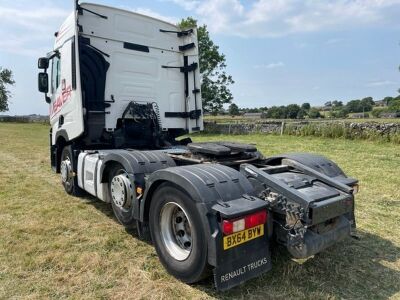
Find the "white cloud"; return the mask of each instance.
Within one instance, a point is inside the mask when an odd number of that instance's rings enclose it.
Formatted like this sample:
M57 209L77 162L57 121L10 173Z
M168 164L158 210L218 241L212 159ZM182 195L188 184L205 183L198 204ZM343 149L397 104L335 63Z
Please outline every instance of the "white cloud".
M213 32L232 32L232 25L236 22L237 18L241 18L244 12L244 8L239 0L215 0L213 1L209 0L207 1L203 1L196 9L196 13L203 18L207 20L206 23L209 29Z
M250 10L246 11L246 19L245 23L250 24L256 24L262 22L271 21L279 16L289 13L293 8L288 4L286 0L278 0L274 1L264 0L259 0L254 3Z
M137 13L148 16L165 21L173 24L177 24L179 21L177 18L168 16L162 15L150 9L146 8L137 8L133 9L128 9L130 10Z
M47 1L35 1L34 3L27 1L19 1L15 3L7 3L7 5L0 3L0 34L2 38L0 41L0 51L27 56L35 57L46 54L50 49L54 32L58 29L62 22L70 12L66 10L49 5Z
M25 56L36 57L43 55L50 51L52 47L54 34L68 15L72 12L72 0L70 8L59 8L62 6L47 0L40 0L34 1L22 0L13 2L0 0L0 37L0 52L16 54ZM169 22L175 24L178 20L175 18L162 15L148 8L136 8L134 9L120 6L122 8Z
M367 84L368 87L377 87L390 86L398 84L398 82L396 82L388 80L375 80L377 81L372 81L368 83Z
M282 62L280 61L278 62L274 62L266 64L255 65L254 68L257 69L272 69L279 68L284 66L286 65Z
M334 1L316 0L256 0L250 4L246 1L232 0L209 0L199 1L191 0L187 1L179 0L161 0L173 2L197 17L201 23L207 24L211 32L248 37L254 36L261 37L270 37L286 35L301 32L312 32L324 30L345 30L356 27L384 25L391 26L399 26L398 15L394 12L400 12L400 0L338 0Z

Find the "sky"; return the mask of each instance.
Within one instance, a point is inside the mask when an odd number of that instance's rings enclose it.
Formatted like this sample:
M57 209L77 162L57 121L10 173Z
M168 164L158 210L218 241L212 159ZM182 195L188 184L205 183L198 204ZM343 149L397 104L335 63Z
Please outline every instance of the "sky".
M231 88L235 103L242 107L256 107L308 102L316 106L332 100L346 101L371 96L377 101L386 96L397 96L400 85L399 58L400 44L400 0L210 0L127 0L123 1L107 0L91 0L97 3L123 8L166 20L175 23L188 16L192 16L208 26L211 37L225 55L227 62L227 72L233 76L235 83ZM37 58L44 55L52 49L54 35L65 18L73 11L73 0L17 0L11 1L0 0L0 66L13 70L16 83L12 90L9 115L35 114L48 114L48 108L43 95L37 91Z

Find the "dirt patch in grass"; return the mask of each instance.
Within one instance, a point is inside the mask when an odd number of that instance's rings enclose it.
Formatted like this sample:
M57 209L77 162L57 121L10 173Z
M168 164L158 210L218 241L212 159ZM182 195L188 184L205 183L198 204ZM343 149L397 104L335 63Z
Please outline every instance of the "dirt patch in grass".
M253 135L247 136L230 136L200 135L192 137L197 141L230 140L256 143L259 149L266 155L297 151L320 153L334 160L350 175L360 179L361 190L357 197L357 223L359 230L359 240L349 239L306 261L292 261L283 248L275 248L273 252L273 271L220 295L214 291L211 278L192 286L181 283L166 273L159 261L153 247L137 238L135 233L128 232L116 222L108 205L89 197L81 199L66 195L60 183L59 176L51 171L49 165L48 126L36 124L0 124L0 298L28 298L32 299L57 298L154 298L162 299L181 298L230 298L261 299L268 298L337 299L370 298L375 299L400 298L400 147L392 144L306 137Z

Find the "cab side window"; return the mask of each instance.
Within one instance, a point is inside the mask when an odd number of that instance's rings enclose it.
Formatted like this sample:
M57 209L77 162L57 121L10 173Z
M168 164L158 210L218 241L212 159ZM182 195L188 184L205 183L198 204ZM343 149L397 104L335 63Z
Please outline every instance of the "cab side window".
M59 57L55 56L52 61L52 71L51 90L53 94L56 91L60 84L61 78L61 61Z

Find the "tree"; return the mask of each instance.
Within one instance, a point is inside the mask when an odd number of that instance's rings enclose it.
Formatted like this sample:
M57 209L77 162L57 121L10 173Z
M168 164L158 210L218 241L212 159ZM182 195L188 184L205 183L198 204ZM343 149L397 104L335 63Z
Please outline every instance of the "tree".
M306 111L310 110L311 106L310 103L303 103L301 106L301 110L302 108L305 112Z
M373 105L371 104L371 100L372 102L374 101L367 98L362 99L364 100L353 100L349 101L346 105L347 110L351 113L367 112L372 110Z
M318 109L316 108L311 108L308 113L309 118L316 119L316 118L320 118L321 116L321 115Z
M392 102L394 98L392 97L388 97L390 96L386 97L383 99L383 100L386 106L389 106L391 102L391 100Z
M346 105L347 110L348 108L349 113L355 113L362 112L361 100L350 100Z
M380 118L381 113L383 113L387 112L387 109L385 108L377 108L375 109L371 112L372 116L376 118Z
M232 103L229 107L229 114L232 116L236 116L240 114L239 109L239 107L234 103Z
M367 105L374 106L375 104L375 103L372 97L366 97L361 100L361 101L363 105Z
M0 112L3 112L8 111L8 102L11 95L10 91L7 89L9 85L13 85L15 82L13 79L13 75L11 70L0 67Z
M226 73L226 59L224 54L220 53L219 48L211 39L206 25L203 25L197 28L200 70L203 78L201 87L202 91L203 109L207 111L214 113L219 111L223 106L225 104L231 103L233 97L231 92L229 89L229 85L233 84L234 82L231 76ZM183 29L192 28L197 26L197 21L191 17L182 20L178 25Z
M336 118L346 118L348 114L349 113L347 108L345 107L340 107L339 109L331 112L331 117Z
M394 99L390 102L389 106L389 110L392 112L400 112L400 99Z
M297 119L304 119L307 114L307 111L302 108L301 108L298 113L297 115Z
M335 108L343 107L343 102L341 101L335 100L332 102L332 106Z
M284 106L276 107L278 106L273 106L267 110L266 115L267 118L280 119L285 119L287 116L287 108Z
M287 113L286 117L290 119L296 119L300 110L301 110L300 106L296 104L289 104L287 107Z
M258 108L251 108L247 109L247 112L250 113L259 113L260 111L260 109Z

